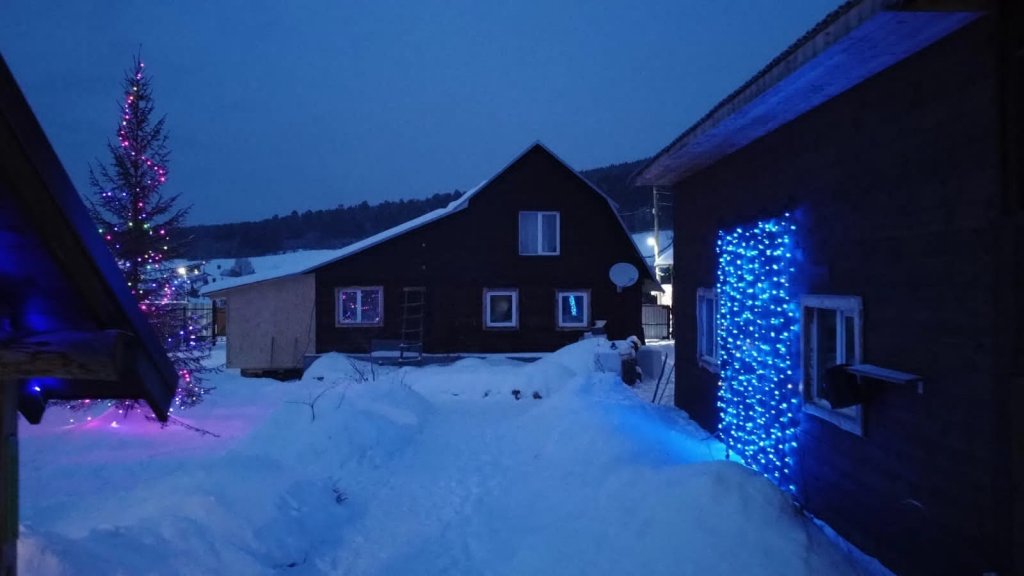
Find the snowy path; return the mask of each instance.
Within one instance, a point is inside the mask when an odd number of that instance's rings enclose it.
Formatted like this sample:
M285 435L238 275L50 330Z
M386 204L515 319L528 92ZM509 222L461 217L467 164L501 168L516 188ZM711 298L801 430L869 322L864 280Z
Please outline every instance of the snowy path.
M176 428L160 430L139 421L112 426L101 418L86 426L65 427L59 410L47 414L47 425L23 430L23 534L20 560L24 573L45 576L79 574L509 575L528 574L854 574L845 557L812 525L796 514L772 484L734 463L720 461L721 447L674 409L644 403L611 375L590 373L592 352L576 344L532 365L498 360L467 360L452 366L391 371L374 382L360 382L348 359L338 356L322 359L298 383L247 380L230 373L218 376L218 391L186 417L192 424L222 433L219 439ZM307 401L323 391L313 421Z

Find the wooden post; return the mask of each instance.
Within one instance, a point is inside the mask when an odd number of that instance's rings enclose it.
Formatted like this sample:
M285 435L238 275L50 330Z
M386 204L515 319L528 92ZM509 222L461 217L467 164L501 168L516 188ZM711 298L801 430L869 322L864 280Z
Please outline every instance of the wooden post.
M0 380L0 531L0 576L17 576L18 501L18 476L17 397L16 383L11 380Z

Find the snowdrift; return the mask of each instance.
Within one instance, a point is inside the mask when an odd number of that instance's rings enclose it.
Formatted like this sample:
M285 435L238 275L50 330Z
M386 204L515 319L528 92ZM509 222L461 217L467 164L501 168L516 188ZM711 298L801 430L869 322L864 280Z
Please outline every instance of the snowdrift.
M466 359L449 366L381 368L338 355L323 356L297 382L245 379L230 371L215 376L216 391L200 406L180 416L180 423L163 428L139 418L124 420L108 413L75 423L55 409L40 428L22 427L22 532L19 561L23 573L46 576L79 574L170 575L174 574L417 575L444 574L854 574L848 560L766 480L736 463L721 461L722 448L676 410L642 403L613 375L594 371L594 342L584 340L531 363L502 359Z

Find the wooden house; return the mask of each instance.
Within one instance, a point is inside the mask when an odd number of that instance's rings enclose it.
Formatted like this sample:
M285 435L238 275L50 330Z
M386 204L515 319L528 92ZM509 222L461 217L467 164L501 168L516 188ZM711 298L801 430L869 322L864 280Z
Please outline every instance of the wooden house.
M679 264L673 279L677 326L676 403L744 460L790 490L804 509L899 574L1024 574L1024 196L1021 171L1022 21L1018 3L862 0L844 4L661 151L635 176L635 183L673 190Z
M16 567L15 540L18 532L17 475L17 411L33 424L40 422L48 399L110 398L145 399L160 420L166 420L179 379L161 344L130 293L123 276L2 58L0 58L0 417L0 509L2 525L0 573L13 575Z
M644 292L660 289L617 214L615 204L540 143L531 146L489 180L442 208L345 248L328 258L267 276L259 274L207 287L207 296L227 298L228 366L254 371L299 368L306 354L330 352L366 353L382 342L394 342L411 350L438 354L548 352L578 339L598 321L604 321L609 337L642 336L641 303ZM633 284L619 288L608 278L611 266L625 262L636 271Z

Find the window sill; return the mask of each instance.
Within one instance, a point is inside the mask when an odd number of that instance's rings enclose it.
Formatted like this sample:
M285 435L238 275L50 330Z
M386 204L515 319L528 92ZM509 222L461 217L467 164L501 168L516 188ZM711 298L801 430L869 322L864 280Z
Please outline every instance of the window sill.
M510 332L519 330L518 326L512 325L514 326L484 326L483 330L487 331L502 332Z
M856 414L853 415L828 408L812 401L805 401L803 404L803 411L831 423L843 430L858 436L864 437L863 428L863 421L862 406L855 407Z
M698 363L701 367L710 372L716 374L720 374L720 364L712 360L702 357L698 359Z
M337 328L378 328L383 326L383 323L336 323L335 326Z

